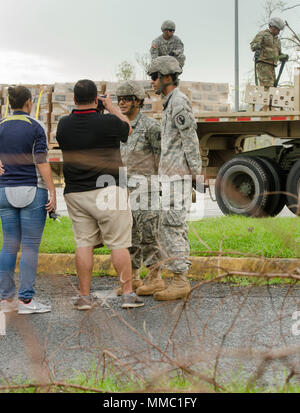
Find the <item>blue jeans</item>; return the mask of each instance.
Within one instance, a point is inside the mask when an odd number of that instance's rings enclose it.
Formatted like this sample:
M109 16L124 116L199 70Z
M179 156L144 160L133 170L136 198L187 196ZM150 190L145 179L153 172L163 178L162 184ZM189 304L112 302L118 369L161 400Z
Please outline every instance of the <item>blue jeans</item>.
M20 280L18 295L20 299L30 299L35 295L34 286L38 261L38 253L47 215L45 207L48 199L48 190L37 188L36 195L32 203L26 207L22 208L14 208L8 201L5 192L5 188L0 188L0 215L2 223L3 239L3 246L0 255L0 299L8 299L14 297L16 290L14 275L18 250L22 247L22 252L19 266Z

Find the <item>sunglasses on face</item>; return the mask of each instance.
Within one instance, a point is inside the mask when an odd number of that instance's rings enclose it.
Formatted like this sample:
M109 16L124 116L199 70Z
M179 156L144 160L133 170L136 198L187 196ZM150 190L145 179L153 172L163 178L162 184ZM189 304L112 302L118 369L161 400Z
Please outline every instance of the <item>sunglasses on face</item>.
M173 29L166 29L166 31L174 33L176 31Z
M159 76L158 72L151 74L151 77L152 81L156 81L157 80Z
M133 96L120 96L116 99L118 99L118 103L120 103L122 101L127 102L131 102L135 100L135 97Z

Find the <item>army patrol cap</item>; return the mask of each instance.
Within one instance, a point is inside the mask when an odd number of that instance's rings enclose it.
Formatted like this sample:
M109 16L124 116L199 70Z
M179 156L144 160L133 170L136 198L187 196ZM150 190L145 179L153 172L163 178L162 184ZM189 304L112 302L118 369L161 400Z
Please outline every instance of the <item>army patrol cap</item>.
M174 30L175 32L176 26L174 22L170 20L167 20L163 22L161 28L162 31L169 29Z
M136 98L140 100L144 100L146 97L145 91L143 87L138 83L133 81L126 81L119 86L116 91L116 94L118 97L123 96L136 96Z
M271 18L269 22L269 26L274 27L275 27L279 30L283 30L285 26L285 22L280 18L274 17L275 18Z
M149 66L148 69L147 73L150 77L152 73L160 73L161 75L180 74L182 73L182 70L176 58L175 58L171 56L160 56L152 61Z

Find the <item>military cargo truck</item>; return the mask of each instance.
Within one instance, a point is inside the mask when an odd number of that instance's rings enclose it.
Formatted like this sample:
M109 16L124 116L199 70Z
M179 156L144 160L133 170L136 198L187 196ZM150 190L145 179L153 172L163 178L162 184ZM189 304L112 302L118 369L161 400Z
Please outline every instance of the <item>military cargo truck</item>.
M247 112L220 112L213 113L207 112L195 113L198 128L197 130L203 166L203 173L205 180L205 190L209 187L210 180L215 180L215 188L216 200L223 213L257 217L266 216L277 216L286 204L292 212L299 215L300 177L300 67L295 73L294 88L271 88L269 92L265 92L263 88L253 86L248 87L246 95L247 102L252 109ZM245 150L245 143L248 138L266 136L280 139L280 143L255 150ZM60 150L51 150L49 156L52 167L58 181L62 179L62 158ZM270 104L270 98L272 106L271 110L266 112L257 110L257 105ZM161 120L161 112L154 116Z

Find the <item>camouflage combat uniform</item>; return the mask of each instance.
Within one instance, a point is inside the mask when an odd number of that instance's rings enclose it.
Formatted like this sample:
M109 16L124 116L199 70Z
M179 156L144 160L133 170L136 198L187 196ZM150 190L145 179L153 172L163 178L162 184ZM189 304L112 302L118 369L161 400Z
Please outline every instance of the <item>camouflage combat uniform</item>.
M184 54L184 45L180 38L174 35L168 40L164 40L163 34L153 41L150 51L152 60L153 60L160 56L166 56L170 54L176 58L182 68L184 65L186 58Z
M196 131L197 125L193 115L191 104L186 96L176 87L169 95L164 98L164 107L162 125L161 157L159 167L159 173L162 184L162 206L159 223L159 239L160 243L163 247L162 256L166 263L166 267L175 274L185 273L189 269L190 263L188 258L190 250L189 246L187 222L188 214L191 207L192 197L192 176L201 175L201 158L199 148L199 143ZM163 208L168 195L164 190L164 182L169 180L173 182L171 189L170 204L169 208ZM188 180L184 181L184 176L188 176Z
M161 128L159 122L144 115L140 112L135 119L131 122L133 131L129 137L127 143L121 143L121 152L122 160L127 169L129 184L128 188L133 198L135 187L130 187L130 179L135 175L141 175L147 178L148 186L142 190L139 187L139 192L147 192L146 200L149 200L146 205L141 205L141 208L136 210L132 209L133 220L132 237L132 246L130 249L133 269L139 269L142 265L142 260L147 268L159 262L160 258L159 248L157 242L157 233L159 214L159 203L156 210L151 209L151 187L151 176L158 176L158 167L161 149ZM159 188L156 186L158 203Z
M259 81L260 85L265 87L267 89L274 86L276 79L275 69L277 65L279 56L282 54L281 49L281 43L278 37L272 34L268 28L266 30L259 32L251 43L250 45L252 51L256 51L260 47L261 51L256 68Z

